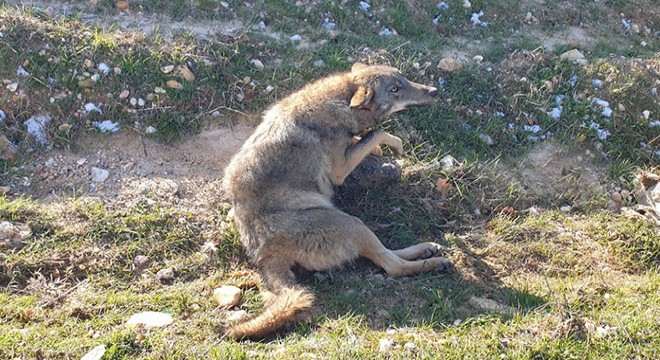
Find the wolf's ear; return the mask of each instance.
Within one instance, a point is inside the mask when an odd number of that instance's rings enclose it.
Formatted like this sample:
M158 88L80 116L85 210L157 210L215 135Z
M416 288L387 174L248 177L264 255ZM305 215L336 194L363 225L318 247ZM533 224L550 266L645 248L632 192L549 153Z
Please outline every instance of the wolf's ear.
M355 72L359 70L368 66L369 65L364 64L360 62L357 62L353 64L351 70L353 72Z
M368 86L360 85L357 90L353 95L350 102L350 108L361 108L365 109L372 110L372 106L371 101L374 95L374 91L372 87Z

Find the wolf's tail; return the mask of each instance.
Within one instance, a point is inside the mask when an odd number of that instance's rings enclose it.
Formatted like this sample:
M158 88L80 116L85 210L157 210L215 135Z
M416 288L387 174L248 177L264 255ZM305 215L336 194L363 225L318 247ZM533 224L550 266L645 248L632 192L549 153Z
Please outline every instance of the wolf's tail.
M266 305L262 312L250 318L231 325L225 330L225 334L229 337L236 339L251 338L261 338L274 331L293 319L297 312L311 308L314 297L306 288L296 286L279 289Z

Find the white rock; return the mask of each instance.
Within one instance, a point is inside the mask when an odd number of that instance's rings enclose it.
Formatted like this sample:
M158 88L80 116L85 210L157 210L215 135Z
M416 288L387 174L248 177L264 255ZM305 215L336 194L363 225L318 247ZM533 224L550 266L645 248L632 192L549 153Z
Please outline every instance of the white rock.
M473 62L474 61L477 63L481 63L483 60L484 59L483 56L479 55L475 55L473 58Z
M394 345L394 341L391 340L386 338L382 338L379 342L379 352L382 353L386 353L390 352Z
M105 74L109 73L111 70L111 69L107 64L102 62L103 63L99 63L97 67L99 71L100 71Z
M542 129L541 126L537 125L523 125L523 130L535 134L539 133Z
M258 70L263 70L265 66L264 65L259 59L253 59L249 62Z
M166 90L161 87L155 87L154 90L155 93L158 94L165 94L166 92Z
M15 92L18 88L18 84L19 83L15 82L7 85L6 88L11 92Z
M92 122L92 125L99 129L102 132L109 132L114 133L118 131L119 131L119 124L110 120L105 120L100 122L96 121Z
M471 8L471 2L468 0L464 0L463 2L463 6L466 10L467 9Z
M94 82L98 82L100 79L100 75L98 74L94 74L90 77Z
M104 182L109 176L109 171L105 169L94 167L92 167L91 170L93 181L98 182Z
M16 72L16 75L20 77L26 77L30 75L23 67L24 66L19 66Z
M386 27L383 27L379 33L380 36L387 36L385 37L392 36L396 36L397 34L396 30L393 30Z
M238 305L241 301L242 293L241 289L235 286L226 285L221 287L214 290L213 296L218 303L222 307L230 307Z
M174 270L171 268L163 268L156 273L156 278L160 281L165 281L163 282L172 281L174 278Z
M146 133L149 134L153 134L157 132L157 129L156 128L152 126L148 126L145 130Z
M174 320L173 320L172 316L166 313L147 311L149 312L144 312L133 315L126 323L131 326L150 328L157 328L165 326L172 324Z
M449 155L446 155L440 159L440 163L443 171L449 171L453 170L455 166L458 162L453 156Z
M360 1L359 4L362 10L367 11L370 9L371 5L368 3L364 1Z
M87 112L98 112L99 114L103 114L102 110L95 104L90 102L85 104L84 107Z
M274 89L274 88L272 85L268 85L265 89L266 92L269 93L273 91Z
M456 319L453 323L454 326L458 326L462 323L462 319Z
M302 39L300 35L294 35L290 37L290 40L293 42L298 42L302 40Z
M138 101L137 100L135 97L132 97L129 102L131 104L129 105L136 106Z
M232 322L237 321L243 318L247 315L247 312L244 310L236 310L238 311L233 311L229 312L226 318L227 321Z
M145 100L143 98L139 98L137 102L137 105L140 107L144 107L145 105Z
M644 110L642 113L645 120L648 120L650 116L650 111L648 110Z
M416 349L416 345L414 343L410 342L406 343L405 343L403 347L406 350L411 351Z
M480 140L486 144L490 146L491 145L495 142L494 141L491 136L490 136L486 134L480 134L479 137Z
M574 62L578 64L583 65L587 64L587 61L585 57L579 50L575 49L562 53L560 56L560 60L566 60Z
M325 64L323 60L318 60L314 61L313 65L318 68L321 68L325 66Z
M565 206L561 206L560 209L561 212L566 213L570 212L572 210L572 206L568 205L563 205Z
M212 112L211 116L216 117L220 117L221 113L220 111L216 110Z
M161 71L166 74L168 74L172 72L175 68L175 66L173 65L169 65L161 67Z
M106 351L106 349L105 345L101 344L93 348L84 355L81 359L82 360L100 360L104 355Z
M35 115L28 119L24 124L27 128L27 132L41 145L47 145L48 143L47 137L45 131L45 127L47 123L51 120L51 117L47 115Z

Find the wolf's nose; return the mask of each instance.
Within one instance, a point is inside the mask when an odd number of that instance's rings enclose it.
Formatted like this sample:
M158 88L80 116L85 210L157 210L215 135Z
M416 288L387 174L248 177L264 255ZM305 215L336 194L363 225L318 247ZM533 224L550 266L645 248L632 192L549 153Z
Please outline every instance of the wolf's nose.
M429 89L429 95L433 97L435 97L438 93L438 89L433 87Z

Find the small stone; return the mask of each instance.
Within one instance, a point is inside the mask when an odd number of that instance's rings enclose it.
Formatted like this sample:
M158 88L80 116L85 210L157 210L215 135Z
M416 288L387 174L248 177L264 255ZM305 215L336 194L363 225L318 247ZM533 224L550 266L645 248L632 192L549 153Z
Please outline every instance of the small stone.
M169 282L173 280L174 280L175 275L174 274L174 270L171 268L163 268L156 273L156 277L159 281L164 282Z
M92 81L97 82L100 80L100 75L98 74L93 74L90 78Z
M166 82L166 86L171 88L174 89L179 90L183 88L183 85L177 81L175 80L170 80Z
M445 71L452 72L463 69L463 63L460 61L456 59L450 58L442 58L438 64L438 68Z
M131 106L136 106L137 104L137 99L134 97L132 97L129 102Z
M291 42L298 42L302 40L301 36L299 35L294 35L290 37Z
M570 212L572 210L572 206L568 205L563 205L565 206L561 206L560 209L561 212L566 213Z
M125 100L130 95L130 91L126 89L119 94L119 97L121 100Z
M194 81L195 77L193 73L189 68L187 65L179 65L177 68L177 73L187 81Z
M221 112L217 110L216 110L212 112L211 116L214 117L219 117L221 116Z
M314 61L313 65L318 68L321 68L325 66L325 62L322 60L318 60Z
M620 191L620 193L623 199L627 199L631 196L631 192L627 190L624 189Z
M221 6L223 6L225 8L229 8L230 4L227 2L224 1L220 2Z
M166 326L173 323L173 320L172 316L166 313L147 311L149 312L144 312L133 315L127 322L128 325L138 327L153 328L157 328L161 327Z
M632 29L635 34L639 34L641 31L641 29L639 25L637 24L632 24Z
M153 134L157 132L157 129L156 128L152 126L148 126L145 130L146 133L149 134Z
M382 338L379 342L379 352L382 353L389 353L394 346L394 341L391 340L386 338Z
M587 64L587 61L585 57L579 50L575 49L565 52L560 55L560 60L567 60L578 64L583 65Z
M165 94L166 92L166 90L161 87L155 87L154 90L155 93L158 94Z
M58 126L58 131L64 133L68 133L69 131L72 127L72 125L67 123L63 123Z
M410 342L406 343L405 343L403 347L406 350L411 351L416 349L416 345L414 343Z
M475 55L473 58L473 62L474 61L477 63L481 63L483 60L484 59L483 56L479 55Z
M84 79L78 81L78 86L85 88L89 88L94 86L96 82L94 80L90 79Z
M173 65L166 65L168 66L164 66L160 69L163 73L168 74L172 72L175 68L175 66Z
M219 288L215 289L213 295L214 299L218 302L219 306L224 307L232 307L237 305L240 303L242 295L241 289L235 286L226 285Z
M267 85L269 86L266 86L265 91L268 93L272 92L274 89L275 88L271 85Z
M148 264L149 262L148 257L144 255L136 255L133 262L136 268L141 269L145 268Z
M93 69L94 67L94 63L89 59L85 59L83 62L83 64L85 67L89 69Z
M647 42L645 41L641 41L640 44L642 47L646 47L647 46Z
M251 64L258 70L263 70L265 66L264 65L259 59L252 59L251 61L250 59L250 64Z
M466 10L467 9L471 8L471 2L468 0L464 0L463 2L463 6Z
M15 82L7 85L6 88L11 92L15 92L18 88L18 84L19 83Z
M486 134L480 134L479 136L479 140L480 140L486 144L490 146L491 145L493 145L494 141L491 136L490 136Z
M139 98L137 102L137 105L140 107L144 107L145 105L146 104L144 99L140 98Z
M643 116L645 120L648 120L650 116L650 111L648 110L644 110L642 113Z
M244 310L236 310L238 311L233 311L229 312L226 318L227 321L232 322L240 320L246 316L247 314L248 313Z
M92 166L91 170L93 181L98 182L104 182L109 176L109 171L101 168L93 167Z
M462 319L456 319L453 323L454 326L458 326L462 323Z
M129 7L129 5L127 1L119 1L116 3L116 7L121 10L127 10Z
M93 348L84 355L81 359L82 360L100 360L104 355L106 351L106 345L105 347L104 343ZM93 330L89 330L92 331L92 336L88 336L91 337L94 335Z
M613 201L618 204L619 202L620 204L622 200L622 196L621 193L617 192L613 192L611 196L612 201Z

